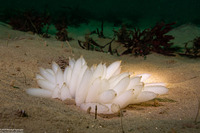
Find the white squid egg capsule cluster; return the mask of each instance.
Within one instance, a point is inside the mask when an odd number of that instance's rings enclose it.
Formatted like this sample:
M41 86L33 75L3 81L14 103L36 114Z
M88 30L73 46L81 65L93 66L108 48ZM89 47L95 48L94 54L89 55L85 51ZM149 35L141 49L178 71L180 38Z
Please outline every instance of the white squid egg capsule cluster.
M34 96L51 98L55 98L63 100L70 99L74 99L77 106L86 111L90 108L90 112L95 112L95 107L98 107L97 113L102 114L111 114L119 112L120 109L125 107L130 104L139 103L154 99L158 95L167 94L168 90L163 83L150 83L146 84L143 82L151 76L148 74L141 74L135 76L128 72L121 73L121 61L114 62L107 67L106 65L101 63L97 65L93 65L92 67L88 67L86 62L82 56L76 60L69 58L69 65L65 68L64 73L61 69L54 61L52 64L52 69L48 69L40 68L40 74L36 74L36 78L39 88L31 88L27 89L27 93Z

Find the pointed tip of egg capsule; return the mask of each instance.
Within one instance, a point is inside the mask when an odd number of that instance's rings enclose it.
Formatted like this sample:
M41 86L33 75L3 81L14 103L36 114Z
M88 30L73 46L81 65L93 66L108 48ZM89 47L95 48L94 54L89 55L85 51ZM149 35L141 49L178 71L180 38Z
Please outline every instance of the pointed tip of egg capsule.
M67 99L72 99L72 95L71 97L69 90L63 90L63 92L61 94L61 100L63 101Z
M154 92L156 94L162 95L167 93L168 91L168 89L166 87L162 86L146 86L142 89L145 91Z
M81 62L81 66L85 61L82 55L81 54L80 58L77 59L76 62Z
M115 75L116 71L117 73L119 68L120 70L121 61L116 61L114 62L107 67L106 77L104 78L108 79L114 75Z
M82 66L85 65L87 65L87 63L83 57L83 55L81 55L80 59L81 57L81 62Z
M94 78L104 77L104 68L102 64L103 63L99 63L94 70L93 75Z
M117 61L113 62L115 63L119 66L117 67L121 67L122 60Z
M46 71L47 70L42 67L39 67L39 71L41 76L44 78L50 73Z
M55 76L54 72L50 69L45 69L41 67L39 68L40 72L40 75L36 75L36 79L39 80L40 79L44 79L52 83L55 83Z
M54 61L52 61L52 69L55 74L57 73L57 72L60 68L58 64Z
M157 83L145 83L145 87L148 86L162 86L166 87L166 84L161 82Z
M30 95L38 97L51 98L52 94L52 92L48 90L37 88L30 88L26 90L26 93Z
M40 74L36 74L36 80L40 80L40 79L44 80L44 76L43 78Z
M52 61L52 65L58 66L58 64L54 61Z
M69 56L69 58L68 56L69 62L73 60L75 60Z
M152 74L143 73L145 74L140 74L135 76L137 77L137 76L141 77L141 82L143 82L147 80L151 75Z
M153 93L155 92L146 91L142 91L137 97L136 99L132 100L130 104L133 104L145 102L153 99L156 98L157 94Z
M40 74L41 72L42 71L46 70L42 67L39 67Z
M37 79L38 86L39 86L43 89L49 90L53 90L55 88L56 84L49 81L45 79Z
M69 60L69 67L73 68L75 64L75 60L73 58Z
M82 56L81 54L79 59L83 60L84 62L85 60L83 56L83 54Z

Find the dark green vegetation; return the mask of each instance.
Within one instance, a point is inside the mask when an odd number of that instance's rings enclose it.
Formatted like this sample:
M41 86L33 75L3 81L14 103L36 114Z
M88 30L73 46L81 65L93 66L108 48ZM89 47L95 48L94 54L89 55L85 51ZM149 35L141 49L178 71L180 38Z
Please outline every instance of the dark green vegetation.
M19 1L9 0L2 3L0 11L0 21L8 23L15 29L17 30L34 33L46 38L50 37L49 29L53 24L57 31L54 34L57 40L64 41L69 41L74 39L68 36L68 27L77 27L84 23L88 24L92 20L97 20L102 22L101 27L99 27L94 31L85 35L85 41L77 40L80 47L87 50L91 50L103 52L107 52L111 54L123 55L128 54L136 56L145 56L154 52L165 55L172 56L178 54L190 57L199 57L200 46L199 45L200 39L197 38L194 40L185 44L185 53L178 53L179 48L175 47L171 41L175 38L167 33L176 26L186 23L193 23L199 26L200 22L198 13L199 11L200 2L198 0L186 1L175 1L161 0L157 1L149 0L139 1L123 0L125 1L118 0L112 1L102 0L93 1L89 0L81 1L77 0L69 1L52 1L50 0L45 2L39 1ZM114 28L116 26L121 26L120 30L113 30L114 37L109 38L104 35L104 22L111 22ZM92 34L97 34L99 38L106 39L110 39L107 43L101 44L91 37ZM119 54L119 50L112 46L115 41L119 42L125 49L122 53Z
M200 57L200 37L197 37L193 40L185 43L185 53L181 53L180 55L186 56L191 58L195 58Z
M166 55L170 55L172 56L175 49L172 48L172 44L174 44L169 41L175 38L171 35L166 35L171 29L172 31L172 27L175 23L166 24L162 22L161 23L157 23L153 28L146 29L142 31L140 29L134 28L134 30L127 30L125 25L123 25L121 29L119 31L115 31L114 29L115 36L117 36L118 41L122 43L122 44L128 49L121 54L132 54L136 56L145 56L151 52L155 52Z
M4 14L5 21L12 26L13 29L28 32L32 32L37 34L42 35L42 37L48 38L50 37L48 32L49 28L49 27L52 23L55 27L57 31L56 35L56 39L61 41L72 40L72 38L68 37L68 33L66 29L67 29L70 23L70 19L66 18L66 15L63 16L63 14L58 14L57 19L53 19L53 17L47 12L43 12L41 13L35 10L31 9L32 10L12 10L14 11L10 14Z

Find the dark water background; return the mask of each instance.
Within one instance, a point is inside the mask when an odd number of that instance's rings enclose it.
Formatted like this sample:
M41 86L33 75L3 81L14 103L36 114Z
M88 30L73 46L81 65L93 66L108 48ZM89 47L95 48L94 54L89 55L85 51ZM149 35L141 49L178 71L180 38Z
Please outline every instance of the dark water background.
M8 16L14 12L21 10L34 9L40 12L48 12L52 16L56 18L61 12L67 15L72 15L78 18L90 19L94 19L115 22L113 23L119 24L123 22L128 20L135 26L142 24L140 23L145 23L149 25L153 25L157 22L161 21L165 21L166 23L175 22L179 25L186 23L193 23L199 25L200 23L200 0L5 0L1 1L0 8L0 19L6 21L5 13ZM81 19L77 21L81 21Z

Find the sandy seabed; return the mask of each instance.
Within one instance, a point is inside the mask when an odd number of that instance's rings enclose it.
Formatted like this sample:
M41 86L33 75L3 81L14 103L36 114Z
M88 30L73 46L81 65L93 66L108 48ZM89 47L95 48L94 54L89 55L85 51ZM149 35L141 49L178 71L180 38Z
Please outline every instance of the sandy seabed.
M66 44L62 48L63 42L58 41L53 38L47 39L42 38L36 35L13 30L8 26L0 25L0 129L15 129L23 129L24 132L45 133L64 133L68 132L77 133L120 133L124 132L145 133L156 133L165 132L169 133L200 132L200 123L193 124L198 110L198 102L200 99L200 60L177 56L171 57L160 55L155 53L148 55L146 60L142 57L136 57L128 55L124 56L113 56L106 53L102 53L94 51L89 51L81 49L77 43L77 38L81 39L81 36L72 35L75 40L71 41L70 44L72 46L73 54ZM98 116L96 120L93 114L89 114L81 110L69 101L62 101L55 99L49 99L30 96L25 93L26 89L32 87L38 87L34 75L39 72L38 67L51 68L51 61L56 61L70 57L79 58L82 54L89 66L102 62L105 62L107 65L117 60L122 60L122 71L128 71L136 73L134 74L148 73L152 75L149 82L165 82L169 90L168 95L159 96L157 100L138 105L131 105L123 110L123 118L117 115L107 118L109 116ZM191 25L186 25L174 29L171 33L176 37L175 44L180 45L184 42L193 39L195 36L200 34L199 28ZM105 43L108 40L100 39L96 39L101 43ZM200 122L200 115L196 121Z

